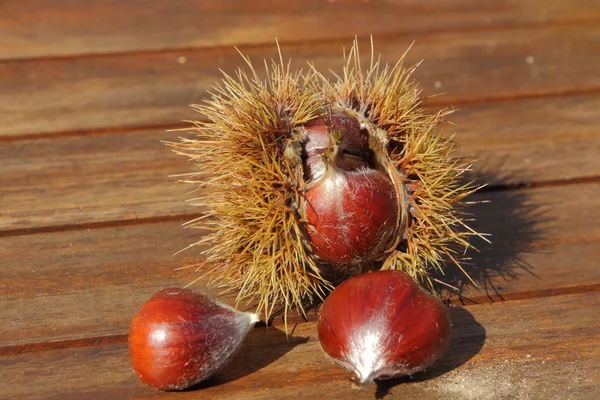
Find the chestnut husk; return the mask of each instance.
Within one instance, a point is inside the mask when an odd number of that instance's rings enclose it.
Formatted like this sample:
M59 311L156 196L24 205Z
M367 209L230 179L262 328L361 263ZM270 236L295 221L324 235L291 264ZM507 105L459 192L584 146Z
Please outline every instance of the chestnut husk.
M429 289L433 289L434 275L442 275L445 263L450 261L461 267L461 258L471 246L468 240L473 235L482 236L467 226L461 203L479 187L461 177L470 168L471 159L456 159L452 154L455 143L442 137L437 128L451 111L426 112L421 105L420 91L411 76L416 67L403 67L404 56L395 64L383 65L373 52L368 67L362 65L356 40L345 56L342 72L327 77L312 66L306 71L292 71L281 55L270 63L265 62L265 74L261 76L248 58L244 58L248 68L223 77L203 103L193 107L205 117L194 123L190 136L168 144L195 164L196 168L185 179L201 188L192 204L204 210L203 215L188 224L204 232L198 241L188 247L200 247L204 259L198 267L199 275L209 277L209 285L237 294L238 303L253 301L267 320L274 314L283 313L285 321L290 311L295 310L306 317L305 310L316 302L322 301L334 286L348 277L374 270L385 269L405 271Z

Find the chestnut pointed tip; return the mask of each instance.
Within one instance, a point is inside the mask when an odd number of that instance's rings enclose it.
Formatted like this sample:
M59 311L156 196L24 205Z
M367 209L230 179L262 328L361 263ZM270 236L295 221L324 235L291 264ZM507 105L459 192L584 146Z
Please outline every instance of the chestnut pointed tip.
M357 383L362 386L373 382L377 377L377 372L372 369L364 369L362 370L355 370L356 380Z
M354 372L359 383L362 385L373 382L379 376L379 372L386 364L381 332L374 330L365 333L361 332L357 332L349 344L349 353L347 357L353 367Z
M259 313L246 313L246 314L248 317L250 326L253 327L259 322L261 321L261 317Z

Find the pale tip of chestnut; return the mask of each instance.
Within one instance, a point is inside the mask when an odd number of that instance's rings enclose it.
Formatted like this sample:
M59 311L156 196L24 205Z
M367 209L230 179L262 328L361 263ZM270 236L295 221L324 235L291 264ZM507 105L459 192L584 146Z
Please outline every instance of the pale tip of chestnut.
M329 295L320 309L317 323L319 339L324 352L336 362L354 373L358 382L364 384L380 379L395 378L412 374L421 371L435 363L443 354L448 344L451 330L451 322L447 308L438 298L422 289L408 274L398 271L377 271L353 277L344 282Z
M260 314L256 313L251 313L247 312L244 314L248 315L249 320L249 324L253 325L251 326L253 327L256 323L260 322Z

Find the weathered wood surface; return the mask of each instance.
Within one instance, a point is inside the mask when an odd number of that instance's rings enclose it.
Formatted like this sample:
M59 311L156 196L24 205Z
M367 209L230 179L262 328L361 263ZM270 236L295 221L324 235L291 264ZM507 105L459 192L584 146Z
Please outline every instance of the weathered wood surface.
M181 221L173 221L94 229L83 229L3 238L4 259L0 275L0 320L11 321L3 327L5 334L0 339L0 355L4 346L13 346L10 351L33 344L126 334L131 317L152 293L164 287L186 285L199 274L190 269L176 269L201 262L201 247L173 255L197 239L203 232L181 228ZM472 252L473 262L468 270L480 288L470 286L460 271L450 270L443 280L462 289L463 301L469 304L562 293L600 290L600 270L597 264L600 254L600 226L587 223L600 217L597 200L600 196L600 184L582 184L563 187L555 187L493 192L477 194L474 199L491 201L473 208L477 229L491 234L492 246L479 241L480 253ZM570 198L575 190L580 196ZM574 232L572 226L581 227ZM196 288L204 288L200 282Z
M229 73L242 64L241 56L233 49L228 47L168 52L114 55L63 59L27 59L0 62L0 117L4 123L0 127L0 137L51 135L57 133L75 134L83 130L103 130L127 127L171 126L197 116L186 104L200 102L210 87L221 77L218 67ZM419 37L405 59L408 65L425 60L414 76L420 82L424 96L446 92L445 96L429 99L429 104L461 104L465 102L485 101L570 93L599 92L600 78L596 67L600 62L600 52L587 50L600 47L600 25L593 24L580 26L550 26L543 29L526 28L479 32L454 32L432 33ZM342 66L342 47L349 48L352 42L348 40L307 44L282 45L283 56L292 58L294 68L307 68L306 62L312 61L318 69L340 71ZM375 39L376 52L382 53L382 61L395 63L416 38L403 36ZM277 57L275 44L255 47L240 47L260 67L263 59ZM364 53L369 53L368 38L364 38Z
M599 335L600 287L600 102L600 2L589 0L564 1L550 0L480 2L475 0L389 1L340 0L299 2L259 1L204 1L110 0L5 0L0 3L0 343L0 398L271 398L312 397L448 399L597 399L600 392ZM180 120L199 117L186 105L199 102L219 76L218 68L230 72L242 62L232 45L237 45L260 66L262 58L276 56L275 36L295 68L312 60L318 68L340 70L342 47L348 48L355 34L360 36L365 54L369 51L368 34L374 34L375 48L384 61L394 61L415 40L406 64L426 59L415 74L426 96L446 91L445 95L425 100L430 109L453 105L460 110L449 118L458 126L444 125L444 134L456 133L457 155L480 158L471 175L491 184L470 200L490 200L472 207L475 228L491 234L492 245L479 241L468 270L479 286L471 286L460 272L449 268L443 280L462 289L451 297L453 318L455 328L450 350L437 366L413 378L355 389L348 380L349 374L322 357L312 322L298 324L288 344L278 319L272 329L256 328L233 365L195 391L165 394L145 387L134 377L127 355L127 328L135 312L154 291L169 286L183 286L198 275L189 266L202 261L200 248L173 255L203 234L180 226L201 211L184 203L193 187L178 183L170 175L193 171L192 166L159 142L179 135L164 130L185 125Z
M71 136L6 142L0 146L0 155L4 172L0 177L0 192L6 204L0 216L0 235L63 229L79 225L93 225L149 219L166 219L200 211L184 203L194 196L186 194L195 187L177 182L177 178L168 176L195 171L186 159L171 152L160 140L175 140L180 133L155 129L110 134ZM457 155L480 159L474 166L476 175L492 185L526 184L594 178L600 176L600 120L600 94L561 97L550 102L542 98L478 105L466 105L449 118L459 126L443 126L448 134L456 131Z
M130 368L126 343L106 344L11 355L0 360L3 382L14 382L1 393L9 398L183 398L255 399L312 396L330 397L333 393L343 398L370 399L387 394L390 398L529 399L557 399L562 398L595 399L600 381L600 345L596 339L600 328L600 320L595 317L600 311L600 297L595 293L531 299L451 309L454 329L449 352L433 367L412 379L395 380L379 386L372 384L357 388L349 380L351 374L326 359L320 349L314 323L299 324L289 341L281 330L258 328L251 333L240 353L224 371L195 390L179 393L165 393L144 387Z
M9 59L137 51L151 51L241 45L257 45L272 42L276 37L283 42L315 41L348 38L358 35L404 35L431 31L500 29L517 26L533 26L541 24L593 23L600 20L600 7L595 0L577 0L566 2L548 0L532 2L509 0L486 2L467 0L414 2L409 0L386 1L340 0L291 2L274 0L258 1L213 0L209 1L179 0L176 5L167 0L93 0L84 2L73 0L4 0L0 7L0 59Z

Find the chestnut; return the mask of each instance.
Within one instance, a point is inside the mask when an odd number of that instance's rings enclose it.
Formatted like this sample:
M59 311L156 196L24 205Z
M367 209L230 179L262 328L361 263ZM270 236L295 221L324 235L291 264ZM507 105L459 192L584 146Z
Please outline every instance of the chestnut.
M386 270L373 272L353 277L343 283L328 296L320 309L317 323L319 340L322 348L332 359L354 373L361 384L375 380L411 375L433 364L442 356L448 344L451 330L451 321L446 306L435 296L422 289L406 272Z
M302 213L307 223L305 228L312 251L326 272L340 272L344 275L351 275L371 268L373 263L384 259L395 246L400 226L401 201L390 175L378 161L369 146L369 134L364 123L360 123L357 116L335 109L326 117L314 120L304 126L302 130L305 138L303 145L305 154L304 169L308 184L305 191Z
M391 235L396 226L398 209L393 185L385 175L376 170L339 171L335 167L331 167L324 177L328 181L306 190L306 218L308 222L307 231L314 253L321 261L331 266L348 267L355 266L361 269L370 265L372 261L381 260L389 249L395 237Z
M132 365L139 378L148 385L163 390L182 390L207 379L230 361L249 331L259 319L257 314L240 312L205 295L185 289L169 288L155 293L143 306L132 322L129 333L129 349Z

